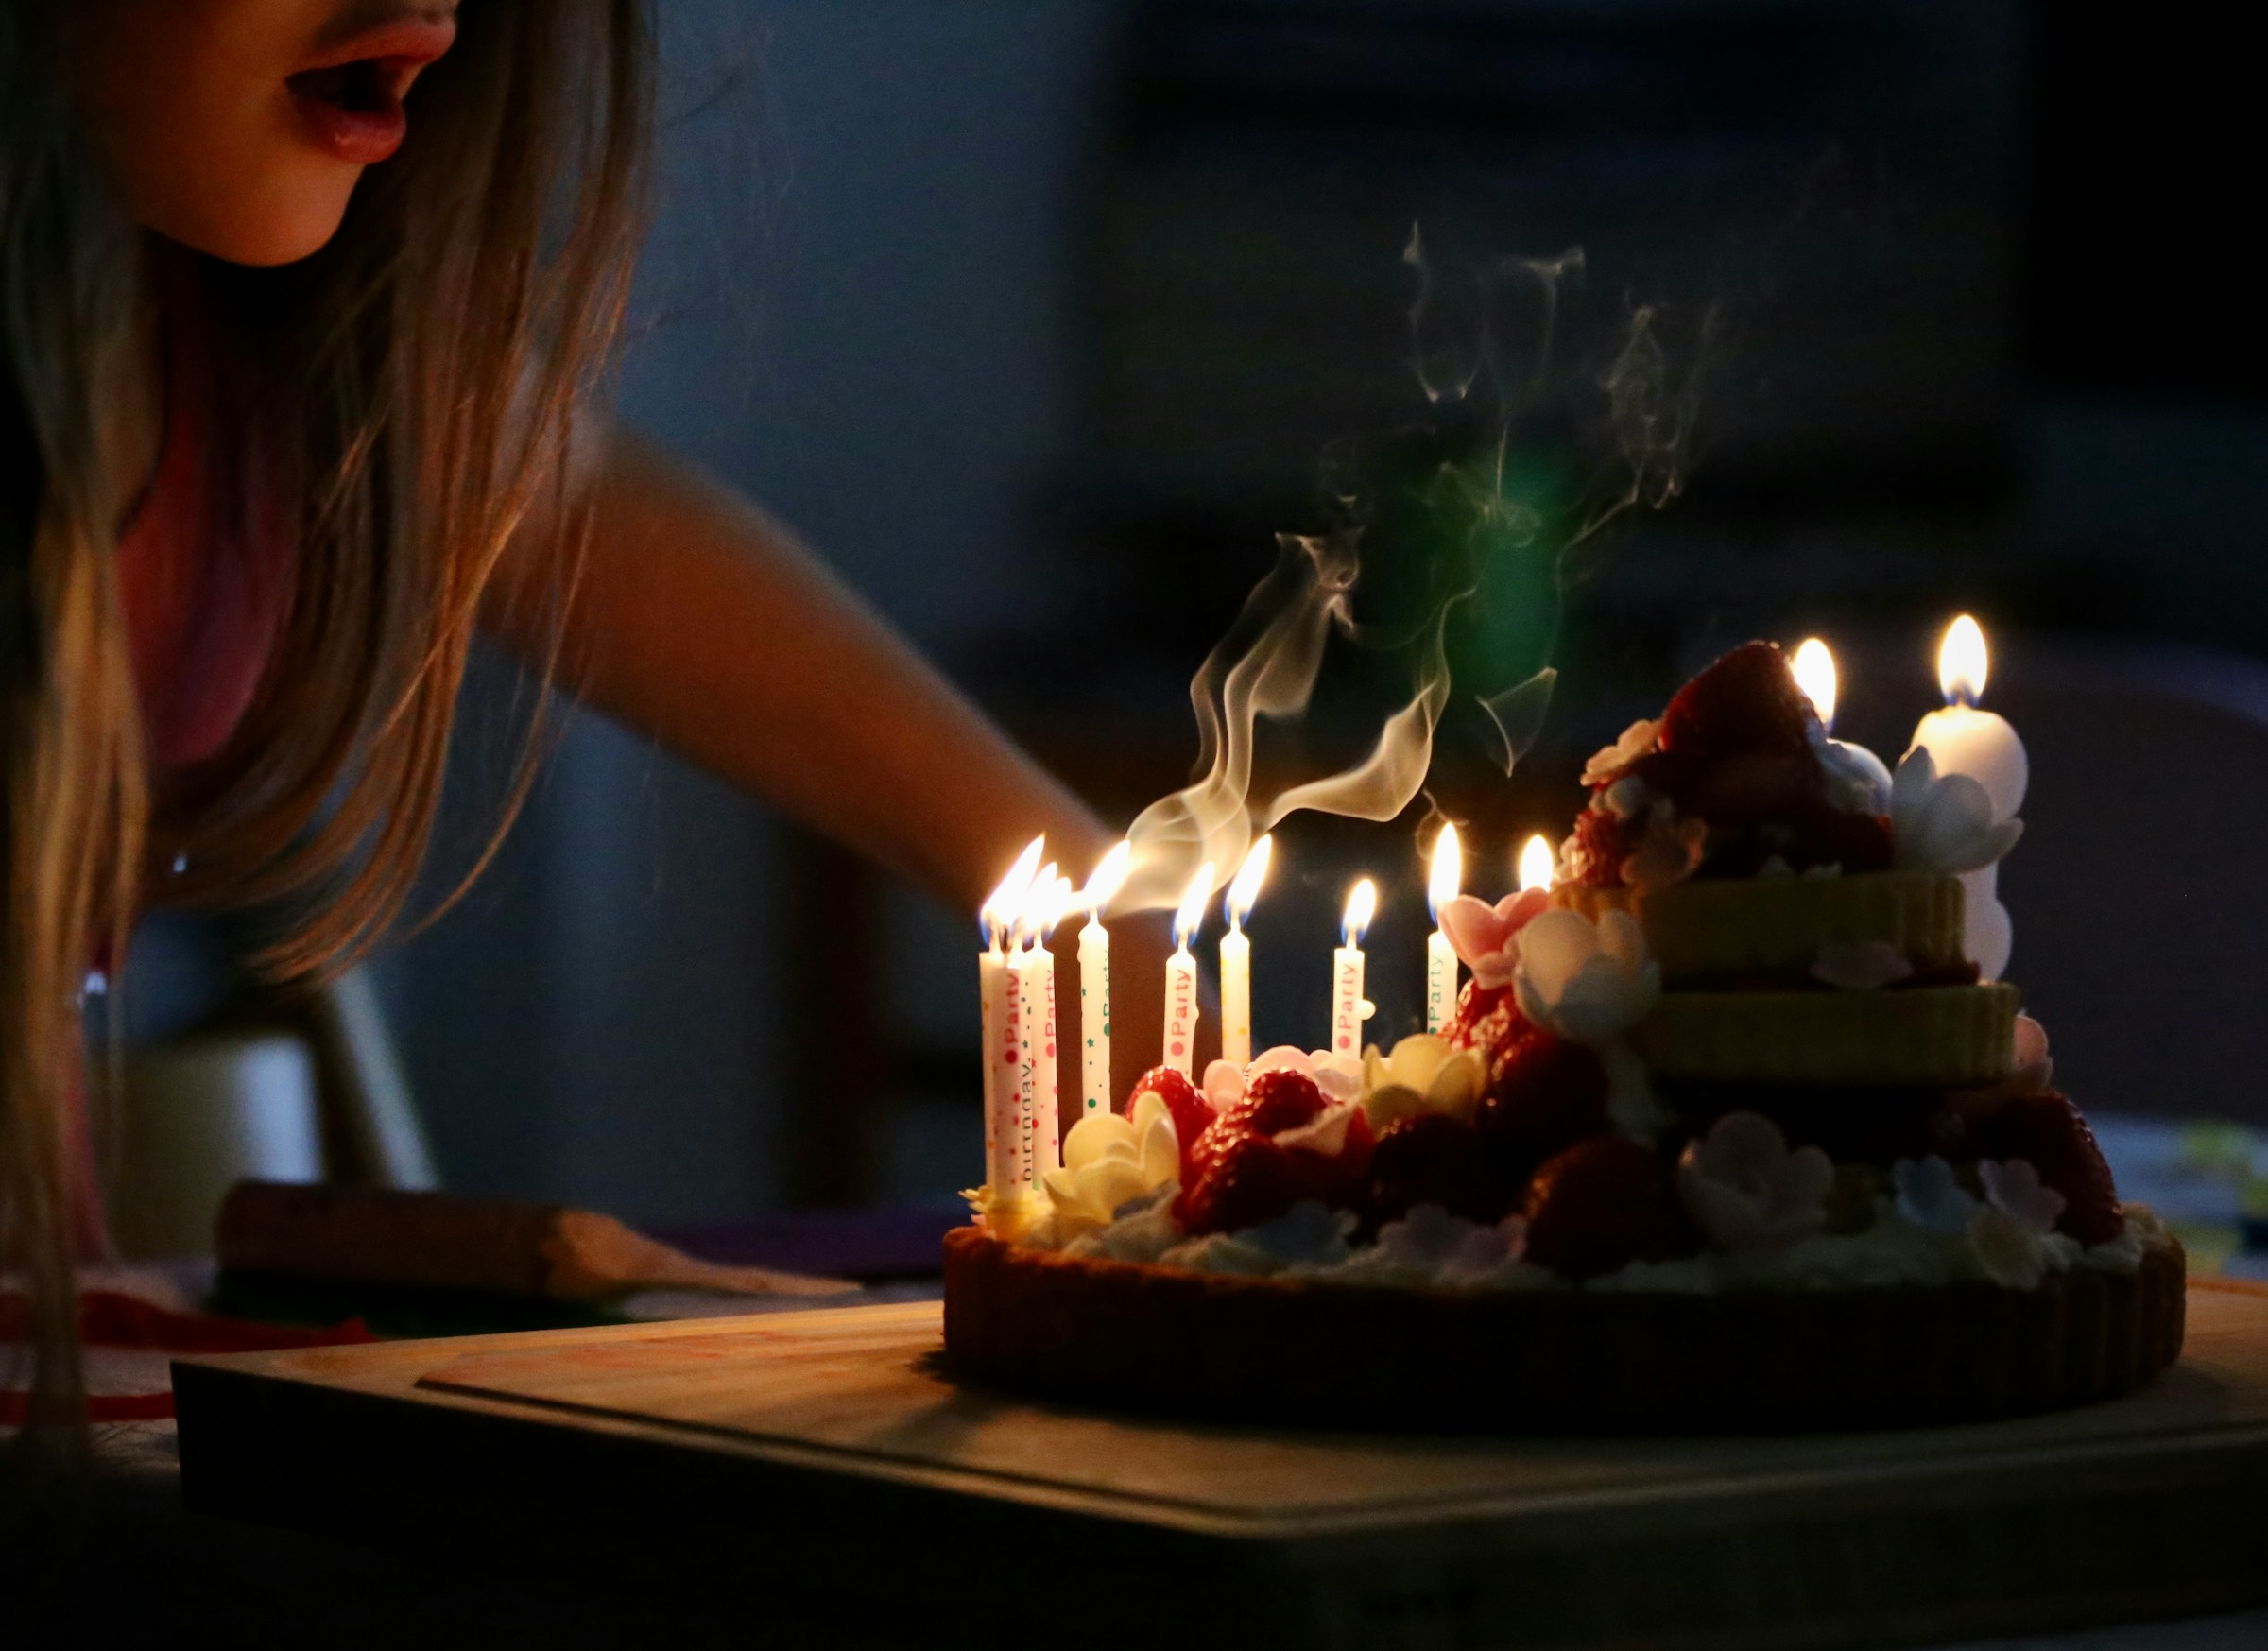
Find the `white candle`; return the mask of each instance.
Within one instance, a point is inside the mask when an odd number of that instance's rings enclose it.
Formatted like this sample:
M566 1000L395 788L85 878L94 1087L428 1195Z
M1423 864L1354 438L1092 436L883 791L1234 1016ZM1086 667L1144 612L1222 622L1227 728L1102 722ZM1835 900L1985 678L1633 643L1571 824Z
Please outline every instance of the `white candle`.
M1112 1110L1110 957L1108 934L1102 921L1103 911L1124 882L1130 855L1130 844L1122 841L1106 856L1083 890L1080 903L1090 914L1080 933L1078 953L1081 1009L1083 1115L1091 1116Z
M1199 1017L1196 967L1189 945L1201 925L1203 909L1213 886L1215 866L1208 861L1193 879L1174 922L1176 950L1166 962L1162 1062L1188 1075L1194 1071L1195 1031Z
M1359 881L1349 895L1343 922L1342 944L1333 953L1331 1047L1332 1054L1361 1056L1363 1023L1372 1007L1364 998L1365 958L1360 942L1375 912L1376 895L1374 884L1367 878Z
M988 946L979 954L985 1110L986 1182L998 1198L1010 1198L1026 1181L1021 1101L1022 1022L1019 980L1004 944L1026 895L1042 849L1042 841L1036 837L981 909Z
M1988 655L1983 632L1973 618L1964 614L1950 626L1939 651L1938 675L1948 705L1924 716L1916 727L1912 747L1929 748L1939 775L1965 774L1980 782L1990 798L1996 821L2014 819L2020 809L2028 784L2028 758L2021 741L2007 720L1978 706L1988 674Z
M2016 817L2028 788L2028 757L2020 739L2006 720L1977 706L1988 676L1989 661L1984 633L1972 616L1963 614L1949 627L1938 652L1938 676L1948 705L1924 716L1916 729L1912 748L1928 748L1938 775L1964 774L1979 782L1989 798L1996 822ZM1997 893L1997 864L1964 875L1966 949L1986 980L2002 979L2013 950L2012 923Z
M1437 925L1427 940L1426 1023L1429 1033L1443 1032L1455 1010L1459 961L1447 935L1438 926L1440 914L1461 890L1462 861L1458 836L1454 824L1445 824L1437 838L1432 859L1428 888L1429 908Z
M1017 1153L1019 1136L1014 1081L1017 1020L1010 1008L1013 976L1005 953L997 943L980 954L980 992L985 1057L984 1063L986 1183L997 1192L1018 1184L1022 1177Z
M1051 865L1041 869L1026 903L1024 929L1030 942L1013 965L1019 977L1024 1064L1023 1107L1026 1135L1026 1183L1037 1187L1048 1170L1060 1167L1056 985L1053 955L1046 943L1070 899L1070 887Z
M1250 942L1242 931L1242 922L1248 917L1265 877L1272 854L1272 837L1263 834L1249 850L1226 897L1223 909L1228 928L1219 944L1222 1011L1222 1058L1241 1068L1250 1064L1252 1051L1250 991Z

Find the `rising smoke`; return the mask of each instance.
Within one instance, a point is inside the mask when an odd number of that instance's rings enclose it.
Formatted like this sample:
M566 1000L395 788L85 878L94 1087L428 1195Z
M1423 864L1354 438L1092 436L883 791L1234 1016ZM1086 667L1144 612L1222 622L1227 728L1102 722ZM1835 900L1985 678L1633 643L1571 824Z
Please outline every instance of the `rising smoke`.
M1507 258L1446 289L1415 228L1402 256L1414 274L1410 368L1426 403L1422 421L1383 442L1384 457L1355 442L1325 462L1327 533L1279 536L1279 558L1190 684L1200 746L1193 783L1146 807L1129 828L1133 867L1114 910L1171 908L1208 861L1225 883L1256 835L1300 809L1383 822L1400 815L1426 783L1436 731L1452 699L1452 623L1467 613L1513 611L1541 658L1512 673L1484 658L1473 697L1492 753L1508 777L1541 734L1558 673L1550 662L1571 571L1611 524L1635 507L1659 508L1679 494L1690 456L1711 317L1701 314L1690 363L1672 359L1656 305L1626 305L1603 369L1560 368L1569 304L1586 271L1580 248L1548 258ZM1255 750L1263 719L1288 723L1308 711L1334 635L1356 648L1408 652L1414 679L1410 698L1385 717L1370 753L1350 767L1255 791ZM1358 621L1353 604L1366 552L1400 560L1395 583L1427 592L1422 618L1400 626ZM1531 450L1552 444L1592 449L1579 484L1538 485Z

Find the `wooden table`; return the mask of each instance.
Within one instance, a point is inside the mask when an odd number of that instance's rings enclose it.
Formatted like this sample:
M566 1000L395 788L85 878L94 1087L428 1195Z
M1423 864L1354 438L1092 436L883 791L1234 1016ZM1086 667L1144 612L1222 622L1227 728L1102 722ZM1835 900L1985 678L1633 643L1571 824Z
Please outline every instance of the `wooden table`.
M2186 1359L2142 1393L2108 1405L1990 1426L1857 1436L1632 1440L1259 1433L1046 1406L957 1385L940 1364L935 1303L188 1360L176 1368L184 1486L191 1508L405 1545L564 1561L638 1584L720 1578L868 1635L949 1644L1039 1633L1074 1644L1735 1647L1892 1645L2268 1604L2268 1291L2195 1285Z

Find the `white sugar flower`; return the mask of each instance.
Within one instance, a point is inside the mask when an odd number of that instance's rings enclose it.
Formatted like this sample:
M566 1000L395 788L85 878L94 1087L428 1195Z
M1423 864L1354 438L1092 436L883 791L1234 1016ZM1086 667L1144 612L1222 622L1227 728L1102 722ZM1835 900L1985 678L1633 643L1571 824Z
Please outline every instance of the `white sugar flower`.
M1485 1069L1478 1051L1454 1047L1436 1034L1417 1034L1400 1040L1387 1056L1372 1046L1366 1051L1363 1061L1365 1083L1362 1106L1374 1130L1424 1112L1438 1112L1469 1121L1477 1109L1485 1084Z
M1613 1040L1650 1014L1660 993L1659 969L1647 953L1642 928L1633 915L1620 909L1604 914L1597 924L1574 910L1555 909L1539 914L1521 932L1520 959L1514 977L1518 1006L1530 1021L1572 1040L1596 1045Z
M1833 1165L1824 1151L1812 1144L1791 1150L1778 1126L1759 1113L1735 1111L1719 1118L1703 1139L1688 1144L1677 1169L1680 1199L1704 1231L1722 1248L1737 1251L1781 1247L1819 1230L1826 1220L1825 1199L1834 1180Z
M1916 747L1900 761L1893 780L1890 807L1894 842L1894 864L1900 868L1953 875L1978 870L1996 864L2014 847L2024 828L2019 818L1996 823L1991 800L1984 785L1967 774L1938 775L1932 752L1925 747Z
M1879 939L1830 941L1822 945L1808 972L1813 977L1840 989L1873 990L1910 978L1916 971L1903 951L1891 942Z
M1653 752L1658 744L1658 724L1653 721L1642 719L1628 725L1614 746L1602 748L1589 758L1581 777L1581 784L1590 787L1612 782L1638 761Z
M2046 1275L2047 1262L2036 1230L2021 1219L1998 1207L1982 1207L1966 1229L1971 1248L1985 1273L1996 1282L2009 1289L2029 1290L2037 1288Z
M1948 1234L1964 1232L1983 1206L1960 1182L1948 1161L1933 1155L1920 1160L1899 1160L1891 1168L1898 1214L1911 1225Z
M1311 1075L1327 1101L1342 1104L1359 1103L1365 1091L1362 1061L1355 1055L1321 1050L1310 1053Z
M1216 1058L1206 1067L1198 1088L1216 1114L1225 1112L1244 1096L1248 1086L1247 1073L1231 1060Z
M1274 1046L1255 1058L1248 1067L1240 1070L1231 1062L1218 1058L1208 1065L1201 1089L1217 1112L1224 1112L1246 1094L1251 1083L1266 1072L1280 1070L1294 1072L1314 1081L1327 1100L1341 1103L1359 1101L1364 1088L1362 1064L1355 1057L1321 1050L1303 1052L1290 1045Z
M2053 1230L2067 1203L2062 1194L2042 1183L2035 1166L2026 1160L2013 1160L2005 1161L1984 1161L1977 1168L1991 1205L2037 1233Z
M1830 806L1846 813L1884 814L1890 811L1894 782L1891 773L1877 754L1862 745L1830 739L1823 724L1813 719L1806 728L1810 742L1822 765Z
M1081 1118L1063 1138L1063 1167L1048 1171L1042 1179L1056 1213L1058 1230L1066 1239L1091 1228L1108 1225L1121 1207L1177 1178L1180 1158L1172 1119L1161 1097L1146 1091L1137 1098L1131 1117L1103 1112Z

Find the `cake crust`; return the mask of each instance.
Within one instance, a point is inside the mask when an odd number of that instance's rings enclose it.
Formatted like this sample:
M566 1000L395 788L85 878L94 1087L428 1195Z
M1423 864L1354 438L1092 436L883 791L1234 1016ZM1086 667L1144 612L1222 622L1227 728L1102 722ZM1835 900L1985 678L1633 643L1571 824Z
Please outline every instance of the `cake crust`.
M1761 1431L1875 1427L1986 1420L2112 1398L2138 1387L2178 1356L2183 1333L2185 1259L2172 1240L2147 1248L2135 1274L2073 1269L2025 1292L1987 1284L1795 1293L1448 1292L1202 1274L1014 1247L973 1226L951 1232L945 1245L945 1337L948 1358L971 1378L1035 1395L1230 1420L1424 1432Z

